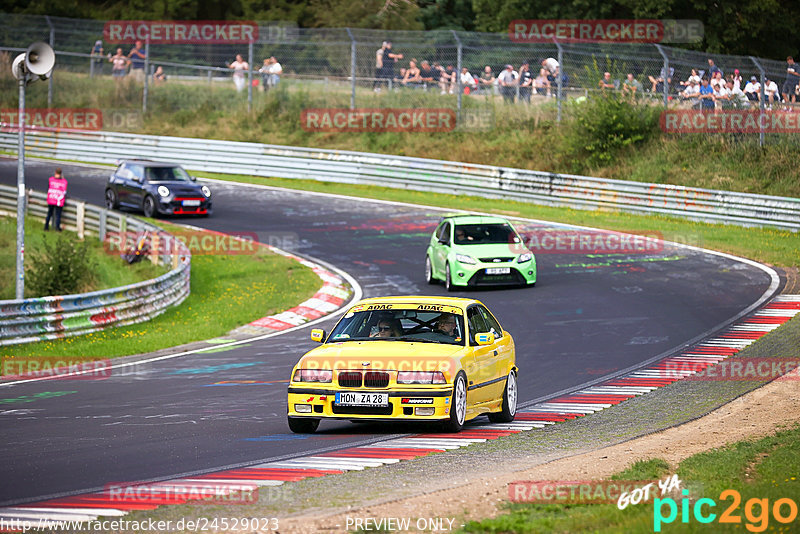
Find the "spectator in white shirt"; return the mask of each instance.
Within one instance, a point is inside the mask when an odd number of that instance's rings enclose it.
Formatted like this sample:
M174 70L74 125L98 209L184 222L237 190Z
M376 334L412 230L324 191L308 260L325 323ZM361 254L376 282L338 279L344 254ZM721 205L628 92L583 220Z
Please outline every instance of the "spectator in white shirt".
M460 82L462 86L469 89L469 91L475 91L477 88L477 83L466 67L462 67L460 77Z
M773 102L780 102L780 96L778 92L778 87L776 83L772 80L767 78L765 81L765 89L764 93L769 105L770 110Z
M516 95L516 86L518 82L518 73L514 71L512 65L508 64L498 76L497 79L503 98L506 103L513 103Z
M687 87L691 86L692 81L696 81L699 87L700 82L700 78L698 74L696 69L692 69L691 74L686 81L679 82L681 86Z
M700 92L699 87L699 81L692 80L689 86L680 94L683 99L687 100L691 103L693 108L699 107L699 96Z
M733 85L734 89L738 89L741 90L742 84L743 79L740 73L739 69L735 69L734 72L733 79L732 77Z
M747 98L752 101L758 101L760 96L760 91L761 87L755 76L752 76L750 80L746 85L744 91Z

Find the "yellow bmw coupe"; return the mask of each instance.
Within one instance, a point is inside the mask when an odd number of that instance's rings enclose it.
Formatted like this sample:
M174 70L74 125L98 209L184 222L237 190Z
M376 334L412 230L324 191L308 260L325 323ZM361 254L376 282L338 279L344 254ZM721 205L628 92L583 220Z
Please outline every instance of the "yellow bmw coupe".
M438 421L449 432L459 432L466 421L485 413L493 422L511 422L515 417L518 395L514 340L482 303L473 299L449 297L396 296L362 300L348 310L329 334L319 329L312 330L311 337L323 345L306 353L294 367L288 389L288 425L293 432L310 433L315 432L321 419Z

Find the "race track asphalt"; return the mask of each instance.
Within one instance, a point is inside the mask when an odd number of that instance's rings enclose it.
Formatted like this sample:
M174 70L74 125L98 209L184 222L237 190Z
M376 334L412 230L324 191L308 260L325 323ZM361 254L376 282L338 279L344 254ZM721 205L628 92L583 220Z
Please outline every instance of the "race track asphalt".
M214 353L198 354L135 366L104 380L48 381L0 387L0 452L2 456L0 505L30 501L47 496L101 488L104 484L166 478L233 465L252 464L380 438L420 428L324 422L315 436L291 434L286 423L286 381L296 359L314 345L306 328ZM483 301L516 340L521 403L566 390L674 350L732 318L761 297L770 285L770 277L761 269L728 258L669 245L657 253L618 256L575 254L538 254L539 279L535 288L475 290L460 294ZM215 214L205 219L181 218L176 221L224 232L255 232L261 241L324 260L350 273L362 287L365 297L404 294L447 294L442 286L428 286L423 279L423 263L428 237L442 213L438 210L290 191L213 184ZM104 184L111 170L62 164L72 198L102 205ZM29 161L26 167L27 186L43 191L56 163ZM0 158L0 184L16 184L16 159ZM541 223L520 223L521 232L533 232ZM255 384L220 385L237 381L259 381Z

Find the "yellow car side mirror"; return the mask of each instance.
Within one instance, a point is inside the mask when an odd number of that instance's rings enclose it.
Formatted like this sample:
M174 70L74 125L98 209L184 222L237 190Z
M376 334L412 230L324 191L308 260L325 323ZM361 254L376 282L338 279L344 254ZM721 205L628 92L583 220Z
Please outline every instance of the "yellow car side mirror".
M321 329L312 329L310 336L312 340L321 343L324 341L326 335L325 330Z
M493 333L489 332L485 333L477 333L474 338L477 345L488 345L494 342L495 338Z

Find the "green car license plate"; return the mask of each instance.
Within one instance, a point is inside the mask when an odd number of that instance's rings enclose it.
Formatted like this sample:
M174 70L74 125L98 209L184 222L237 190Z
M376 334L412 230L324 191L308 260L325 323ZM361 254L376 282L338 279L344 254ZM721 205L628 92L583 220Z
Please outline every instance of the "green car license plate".
M486 274L491 275L497 275L510 274L510 268L508 267L503 267L501 268L487 268L486 270Z
M337 405L348 406L362 406L383 407L388 406L389 402L388 397L388 393L337 392L336 392L335 397L335 402Z

